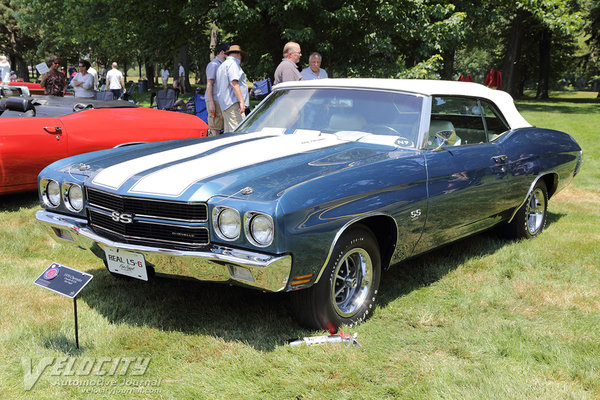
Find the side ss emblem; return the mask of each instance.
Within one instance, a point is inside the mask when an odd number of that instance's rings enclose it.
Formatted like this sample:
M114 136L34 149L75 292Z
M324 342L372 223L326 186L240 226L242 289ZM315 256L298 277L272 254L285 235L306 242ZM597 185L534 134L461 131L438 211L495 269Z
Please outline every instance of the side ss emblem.
M411 220L414 221L418 219L421 214L421 209L416 209L418 210L411 211Z
M120 213L114 210L111 214L111 218L116 222L120 222L126 224L132 223L133 221L133 214L124 213Z

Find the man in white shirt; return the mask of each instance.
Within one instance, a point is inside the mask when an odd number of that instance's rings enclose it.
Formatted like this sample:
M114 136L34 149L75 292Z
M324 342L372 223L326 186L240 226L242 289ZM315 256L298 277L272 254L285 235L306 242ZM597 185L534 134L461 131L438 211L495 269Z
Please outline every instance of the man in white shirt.
M122 94L126 92L123 75L118 69L118 65L117 62L112 62L112 69L107 73L106 78L106 83L107 91L110 90L113 94L115 99L121 98Z
M301 74L304 80L324 79L328 78L328 74L324 69L320 68L322 58L321 54L317 52L313 52L309 57L309 67L302 70Z
M94 89L95 91L98 90L98 83L99 83L98 79L98 75L97 70L92 67L90 63L90 66L87 71L87 73L91 74L93 76L94 80Z
M161 70L161 79L163 84L163 88L166 89L168 84L169 75L170 75L169 71L164 64Z
M10 77L11 67L9 62L8 61L7 57L2 55L1 57L0 55L0 82L7 85L10 83Z
M244 72L241 67L241 61L246 60L246 53L241 49L239 45L232 45L226 53L227 57L218 69L216 81L217 85L217 97L220 107L223 112L224 124L224 128L225 132L231 132L236 128L245 116L245 110L249 105L249 98L246 77Z

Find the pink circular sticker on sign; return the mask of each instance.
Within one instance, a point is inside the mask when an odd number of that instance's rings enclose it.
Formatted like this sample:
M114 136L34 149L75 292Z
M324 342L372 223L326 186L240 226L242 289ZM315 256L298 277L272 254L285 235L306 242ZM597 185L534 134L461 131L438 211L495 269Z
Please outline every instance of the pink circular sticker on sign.
M47 280L50 280L54 278L58 275L59 271L58 267L52 267L45 272L43 277Z

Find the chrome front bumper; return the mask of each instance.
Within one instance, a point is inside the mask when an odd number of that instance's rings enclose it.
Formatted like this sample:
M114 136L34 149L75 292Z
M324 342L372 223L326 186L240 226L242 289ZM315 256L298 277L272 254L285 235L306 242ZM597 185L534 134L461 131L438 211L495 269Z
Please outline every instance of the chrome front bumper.
M62 243L66 242L91 251L101 259L105 259L104 248L107 246L143 254L147 262L151 264L157 273L163 273L187 276L206 281L230 281L244 285L275 292L284 290L287 286L291 269L292 256L274 256L260 253L229 248L217 245L211 245L204 251L185 251L146 246L132 245L112 241L98 235L88 227L86 220L41 210L36 213L36 219L50 227L55 240Z

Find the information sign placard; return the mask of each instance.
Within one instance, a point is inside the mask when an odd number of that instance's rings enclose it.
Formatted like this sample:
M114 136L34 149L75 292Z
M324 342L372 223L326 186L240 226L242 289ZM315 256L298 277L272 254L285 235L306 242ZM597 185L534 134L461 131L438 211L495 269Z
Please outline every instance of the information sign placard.
M58 263L54 262L34 281L34 284L72 299L75 298L93 277L93 275L79 271Z

